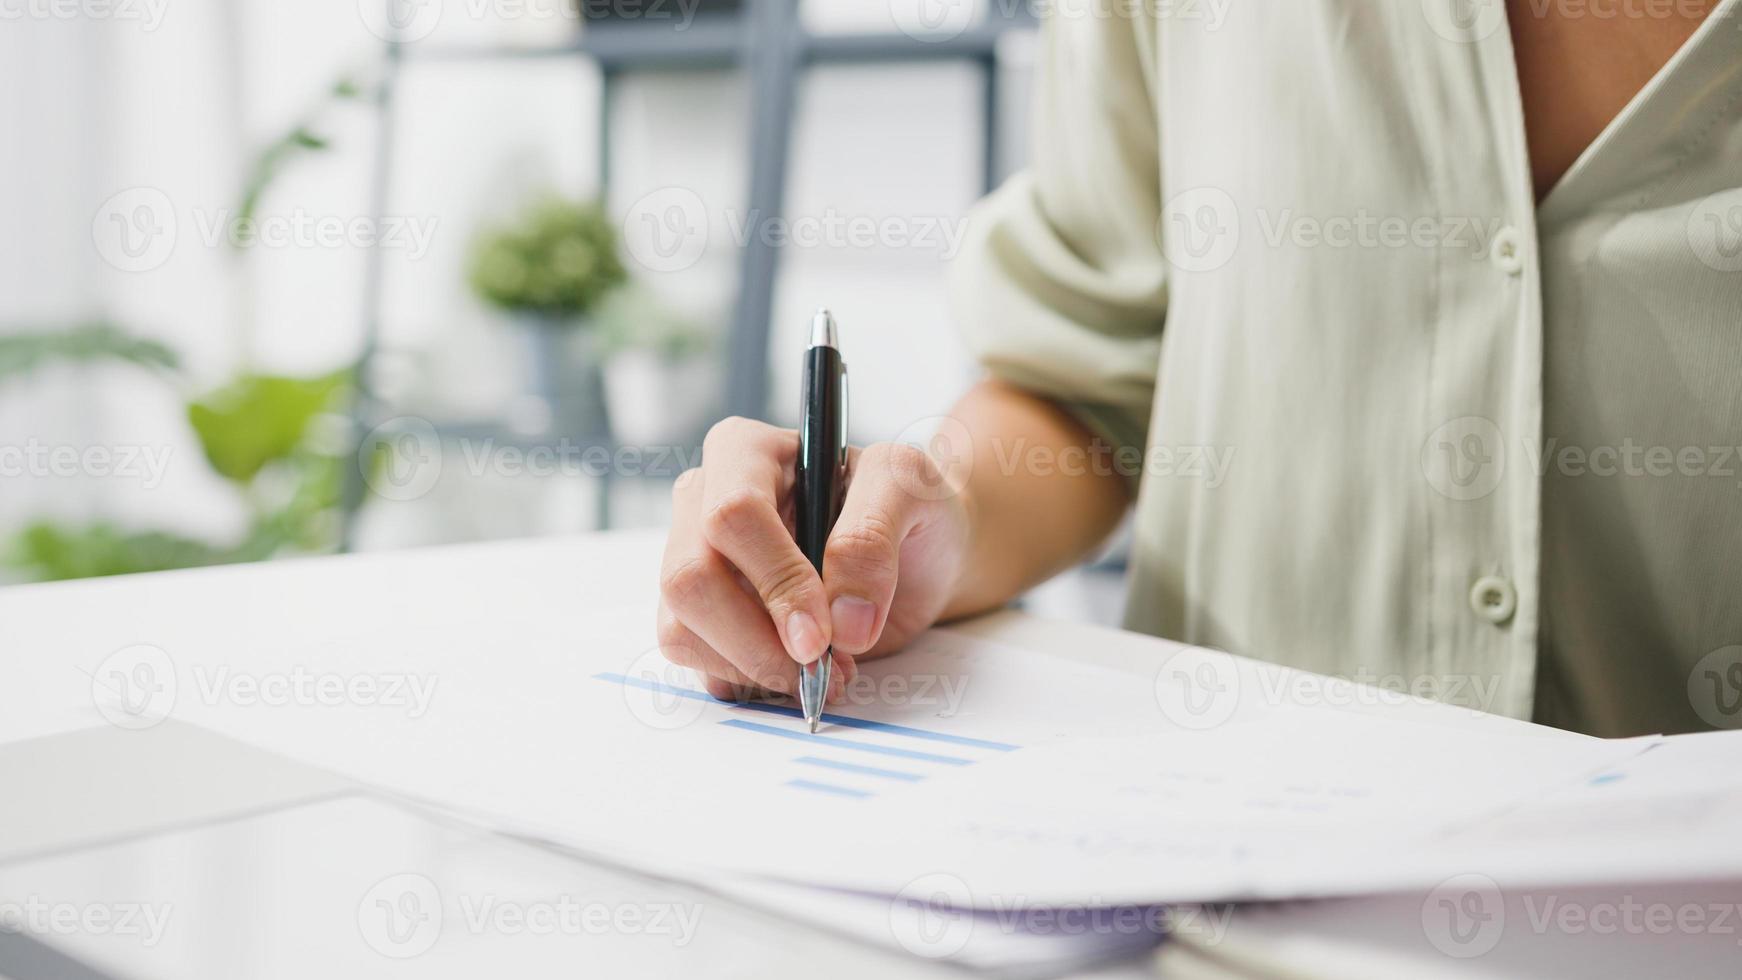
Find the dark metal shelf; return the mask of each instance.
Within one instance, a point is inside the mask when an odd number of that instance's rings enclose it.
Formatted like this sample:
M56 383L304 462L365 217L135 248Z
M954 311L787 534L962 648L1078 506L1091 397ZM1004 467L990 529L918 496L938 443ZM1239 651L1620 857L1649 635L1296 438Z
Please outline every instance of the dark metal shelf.
M735 18L713 21L698 21L682 32L621 24L590 24L567 43L555 45L453 45L437 46L401 45L399 55L406 63L519 60L538 60L575 56L587 57L608 70L730 67L742 61L748 41L743 23ZM799 33L795 41L800 61L804 64L922 62L988 58L994 56L999 38L1011 28L1008 24L978 27L956 36L928 42L902 33L860 34Z
M726 67L739 62L745 49L745 30L738 18L720 18L710 21L698 21L682 31L624 24L590 24L565 43L552 45L399 45L399 53L406 63L474 61L533 60L578 56L589 58L606 70Z
M377 91L376 161L370 191L375 213L385 210L394 158L395 72L409 66L580 57L597 64L602 77L598 164L602 194L609 187L612 92L619 78L638 71L742 68L750 82L750 178L745 211L772 216L782 214L795 91L804 68L819 65L963 62L975 65L984 79L983 184L990 191L1002 174L997 158L998 89L997 48L1002 34L1034 26L1026 5L1015 5L952 37L922 38L899 32L820 35L804 28L797 0L701 0L700 14L680 30L670 23L587 15L568 42L544 45L388 43L385 79ZM726 411L758 418L766 413L769 326L779 254L771 244L754 237L741 255L738 292L728 340ZM378 249L371 250L364 289L365 334L360 362L363 377L379 344L383 270ZM438 425L444 442L459 433L512 439L510 428L493 422ZM360 420L379 414L366 382L352 418ZM354 504L362 498L361 481L350 480L345 497ZM608 433L587 437L602 446L617 446ZM609 526L608 514L602 502L598 523Z

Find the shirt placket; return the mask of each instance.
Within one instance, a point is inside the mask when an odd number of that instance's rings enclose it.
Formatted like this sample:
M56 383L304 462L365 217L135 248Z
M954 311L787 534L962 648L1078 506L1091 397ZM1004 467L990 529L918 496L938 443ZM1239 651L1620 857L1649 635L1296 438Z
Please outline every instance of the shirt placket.
M1539 479L1528 450L1540 437L1542 402L1542 313L1534 195L1510 33L1503 23L1462 43L1435 38L1437 61L1448 74L1438 84L1470 86L1447 102L1448 119L1425 121L1445 141L1434 154L1442 223L1469 228L1475 248L1444 248L1439 260L1431 367L1424 414L1423 469L1431 488L1425 495L1429 548L1425 670L1451 699L1511 716L1528 717L1533 699L1538 621Z

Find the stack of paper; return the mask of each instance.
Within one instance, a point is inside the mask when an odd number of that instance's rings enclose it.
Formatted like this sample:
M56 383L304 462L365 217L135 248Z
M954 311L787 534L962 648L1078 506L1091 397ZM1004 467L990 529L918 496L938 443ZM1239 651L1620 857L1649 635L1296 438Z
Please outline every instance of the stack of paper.
M351 673L420 670L441 683L415 713L362 705L322 706L320 724L333 738L307 745L307 718L239 707L227 699L190 698L177 717L537 839L694 880L923 955L986 964L1078 959L1154 941L1165 903L1340 895L1431 887L1449 874L1479 867L1501 882L1651 880L1682 873L1742 880L1742 850L1731 841L1738 781L1693 778L1737 754L1734 744L1646 751L1656 742L1523 737L1514 726L1423 726L1372 713L1302 705L1254 680L1255 664L1158 642L1158 674L1146 679L934 630L902 656L868 664L844 705L811 737L788 705L718 703L649 647L643 610L576 641L552 639L507 659L479 654L502 641L489 635L413 650L393 646L393 631L324 649L257 650L252 671L320 669L325 657ZM1613 843L1667 817L1680 819L1675 839L1642 851L1621 851ZM1687 810L1723 806L1730 824L1687 818ZM224 665L178 664L195 675Z

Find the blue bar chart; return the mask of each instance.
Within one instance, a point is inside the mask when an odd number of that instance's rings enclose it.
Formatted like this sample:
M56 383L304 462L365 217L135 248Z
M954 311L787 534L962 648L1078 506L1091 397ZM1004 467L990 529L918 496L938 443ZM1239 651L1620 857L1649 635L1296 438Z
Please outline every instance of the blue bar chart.
M605 672L593 675L595 679L666 696L691 699L726 709L730 715L712 723L739 736L793 743L793 774L783 784L794 791L836 797L844 800L874 798L881 789L921 782L939 773L956 770L1020 749L1019 745L932 729L824 712L824 728L814 735L804 729L798 707L758 701L723 701L703 692L655 679Z

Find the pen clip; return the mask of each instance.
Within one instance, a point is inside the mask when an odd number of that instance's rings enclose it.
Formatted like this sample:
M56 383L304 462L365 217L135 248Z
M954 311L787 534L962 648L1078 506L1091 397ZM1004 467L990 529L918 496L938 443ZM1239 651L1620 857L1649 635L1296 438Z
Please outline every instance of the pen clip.
M848 424L847 417L849 400L848 395L848 371L844 358L840 363L840 403L838 407L838 465L845 468L848 458Z

